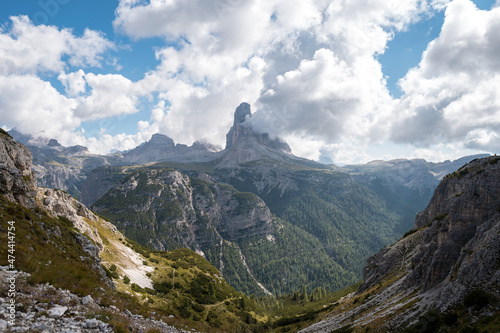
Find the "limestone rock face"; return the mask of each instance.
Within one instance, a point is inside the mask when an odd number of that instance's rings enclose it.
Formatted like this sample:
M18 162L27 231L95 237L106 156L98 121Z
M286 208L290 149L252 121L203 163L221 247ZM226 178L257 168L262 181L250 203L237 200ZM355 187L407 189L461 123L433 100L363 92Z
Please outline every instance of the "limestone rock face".
M247 120L252 117L249 103L242 103L237 108L235 112L233 125L226 136L226 149L220 153L216 160L217 162L217 168L222 169L235 168L242 164L253 161L268 159L280 161L293 161L303 163L310 163L312 162L295 156L291 154L291 149L287 143L277 138L272 138L266 133L260 133L253 129Z
M234 121L233 125L229 131L226 136L226 149L231 148L236 141L240 138L244 136L250 129L244 125L246 119L251 117L251 111L249 103L241 103L237 108L234 115Z
M456 172L446 177L436 189L429 205L424 211L417 215L414 228L418 229L429 226L423 233L423 240L427 245L413 261L415 269L409 278L410 283L417 285L421 284L424 290L428 290L443 281L449 274L451 269L455 266L465 247L472 239L478 236L480 231L486 232L479 227L500 215L500 165L498 156L479 160L466 165Z
M270 210L261 199L251 193L239 193L231 187L212 182L205 176L205 180L190 177L176 170L162 169L148 169L134 173L96 202L93 209L107 216L114 216L113 221L122 229L139 236L141 242L148 242L156 248L163 249L174 244L189 247L195 250L201 250L215 242L219 242L221 238L233 242L243 238L264 237L269 233L272 216Z
M348 324L359 326L368 325L376 321L378 326L390 329L412 322L426 311L436 308L443 312L464 304L464 298L473 290L480 290L498 300L500 295L500 157L493 156L472 161L457 171L445 177L436 189L428 207L416 217L414 232L403 238L389 248L385 248L367 260L367 264L364 270L364 279L358 290L358 295L371 290L370 300L347 311L339 311L328 319L303 330L303 332L321 332L339 328ZM484 311L473 316L493 316L500 311L499 303L495 302Z
M27 147L15 141L3 131L0 135L0 194L2 194L12 201L27 207L33 208L35 204L35 200L37 181L36 183L35 175L32 171L32 155Z
M63 191L43 188L38 188L37 199L38 204L55 217L62 216L72 221L75 227L79 232L88 236L97 246L101 251L104 247L102 240L99 236L96 229L91 227L87 221L99 221L100 224L104 224L108 229L114 233L118 233L116 228L113 224L101 220L89 209L84 205Z
M430 222L434 221L438 216L443 215L443 218L438 218L444 222L453 220L453 229L470 225L475 226L479 223L482 223L498 213L498 209L500 190L500 179L497 179L500 168L500 163L496 162L499 157L492 157L475 161L463 167L456 172L444 178L443 182L437 187L429 205L422 213L418 214L415 223L415 228L421 228Z

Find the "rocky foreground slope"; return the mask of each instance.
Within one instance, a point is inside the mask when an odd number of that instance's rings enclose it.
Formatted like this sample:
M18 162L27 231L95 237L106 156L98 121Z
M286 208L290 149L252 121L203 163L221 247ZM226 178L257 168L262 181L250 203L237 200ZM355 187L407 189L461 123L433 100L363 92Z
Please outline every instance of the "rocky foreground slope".
M364 272L364 280L357 292L350 300L337 308L329 318L306 329L302 332L328 332L349 325L356 331L384 332L401 330L405 327L410 332L427 332L433 324L436 332L441 325L443 331L457 332L470 327L485 329L490 332L497 332L500 326L500 157L494 156L473 161L456 172L445 177L436 190L429 205L415 220L415 228L402 239L368 259Z

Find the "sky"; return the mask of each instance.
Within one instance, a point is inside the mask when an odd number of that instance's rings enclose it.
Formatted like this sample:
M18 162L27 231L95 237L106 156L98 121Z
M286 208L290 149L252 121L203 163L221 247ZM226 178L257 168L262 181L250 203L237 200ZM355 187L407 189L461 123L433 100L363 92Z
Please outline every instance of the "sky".
M234 109L243 101L251 104L253 115L247 123L256 130L287 141L297 156L339 165L361 163L379 159L424 158L430 161L441 161L479 153L500 154L500 0L238 0L18 0L0 2L0 126L7 130L15 128L22 133L56 139L65 146L82 145L99 154L130 149L151 138L154 133L167 134L177 143L191 144L195 141L204 141L224 147L226 134L232 125Z

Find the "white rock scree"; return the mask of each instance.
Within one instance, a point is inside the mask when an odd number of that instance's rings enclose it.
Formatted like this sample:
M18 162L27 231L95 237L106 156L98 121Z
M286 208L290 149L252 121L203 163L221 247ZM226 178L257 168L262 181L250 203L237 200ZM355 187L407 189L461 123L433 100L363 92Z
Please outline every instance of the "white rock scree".
M122 312L116 307L112 305L107 307L101 305L89 295L81 298L67 290L58 289L48 284L30 286L25 282L31 275L24 272L15 272L17 284L16 301L16 316L13 326L11 321L7 321L8 307L9 303L6 298L0 296L0 332L26 332L59 333L104 332L114 332L113 327L109 324L95 318L88 319L87 316L96 312L113 314L115 316L124 316L130 324L134 331L145 332L152 329L156 329L162 332L179 333L193 333L193 331L181 329L171 326L162 321L133 314L127 310ZM8 266L0 266L0 280L5 281L13 272L8 270Z

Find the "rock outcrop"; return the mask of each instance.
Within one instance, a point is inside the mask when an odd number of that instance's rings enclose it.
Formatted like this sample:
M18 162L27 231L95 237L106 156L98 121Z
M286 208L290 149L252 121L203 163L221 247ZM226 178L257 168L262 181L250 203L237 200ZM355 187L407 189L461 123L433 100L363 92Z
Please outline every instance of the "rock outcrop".
M418 214L415 223L416 230L429 226L423 233L423 242L429 245L419 252L412 262L415 267L408 280L408 284L421 286L426 291L436 286L449 276L452 269L456 266L461 255L469 248L474 252L474 247L468 242L477 237L483 238L500 218L500 158L496 157L491 158L478 160L466 165L456 172L446 177L436 189L429 205L422 213ZM498 255L500 246L496 246L494 250ZM474 281L479 276L470 276ZM481 241L476 238L476 243Z
M241 138L251 129L245 126L245 121L252 116L251 109L249 103L242 103L235 109L234 120L233 125L229 131L226 136L226 145L225 149L229 149Z
M0 266L0 278L3 282L14 276L17 285L16 300L16 312L15 327L5 320L10 312L10 304L9 299L0 297L0 332L7 332L112 332L116 331L113 326L108 320L104 321L94 318L96 312L106 317L112 317L123 322L127 322L130 329L139 332L156 331L178 333L191 333L195 330L184 330L168 325L164 321L151 318L146 318L138 314L133 314L128 311L122 311L114 305L103 305L96 301L84 302L90 296L80 297L69 291L54 287L50 284L36 285L27 282L31 275L21 271L13 273L5 267Z
M32 158L31 152L23 145L17 142L8 134L2 130L0 133L0 194L4 195L10 201L18 203L26 207L34 208L35 204L36 188L37 184L34 172L31 170Z
M257 160L270 159L281 161L293 160L311 163L310 161L296 157L291 154L291 149L287 143L277 138L273 139L266 133L260 133L254 130L247 121L251 116L251 111L249 103L242 103L237 108L234 115L234 123L230 130L226 136L226 149L217 158L217 166L219 169L230 168L234 168L241 164Z
M38 204L56 218L62 216L70 220L79 232L88 236L100 250L104 250L104 245L97 231L97 228L92 228L88 221L99 221L99 223L106 226L113 234L118 232L115 226L108 222L100 220L95 214L84 205L72 197L67 193L61 190L57 190L42 188L38 188L37 199Z
M233 242L242 238L265 237L270 231L272 216L269 209L261 199L251 193L239 193L231 187L218 184L208 179L192 178L178 171L169 169L148 169L133 173L94 204L93 210L113 218L118 227L136 236L138 241L162 250L177 246L187 247L197 250L201 250L214 243L218 243L221 238Z
M392 246L384 249L368 259L364 272L364 280L358 290L359 297L364 297L362 304L355 305L347 310L337 309L331 318L310 327L302 332L321 332L338 328L348 324L360 327L374 325L383 330L392 330L413 323L426 311L433 309L443 312L460 309L474 293L482 295L485 308L480 312L465 312L468 321L474 323L482 317L498 315L500 310L500 268L499 264L500 252L500 157L494 156L473 161L456 172L445 177L436 190L427 208L416 217L414 229Z

